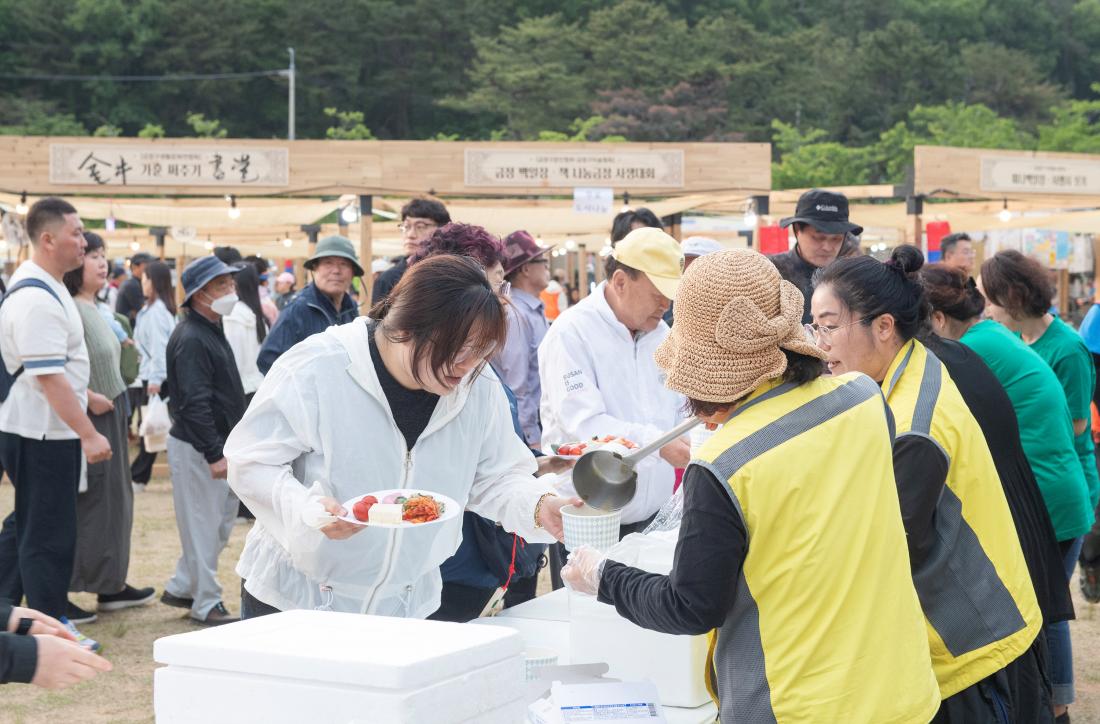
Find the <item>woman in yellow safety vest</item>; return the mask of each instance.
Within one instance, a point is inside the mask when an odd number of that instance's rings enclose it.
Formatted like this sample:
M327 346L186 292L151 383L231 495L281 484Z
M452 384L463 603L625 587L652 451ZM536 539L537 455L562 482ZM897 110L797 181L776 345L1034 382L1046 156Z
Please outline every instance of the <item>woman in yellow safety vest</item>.
M885 264L867 256L839 260L825 269L812 297L813 331L834 376L859 371L879 382L895 421L894 470L906 529L913 580L924 611L933 665L944 701L936 722L1010 722L1014 698L1032 693L1014 688L1015 675L1027 673L1005 668L1020 658L1019 666L1035 666L1033 657L1021 657L1031 646L1041 628L1042 618L1005 495L983 434L941 361L914 337L927 326L928 306L916 275L924 258L914 246L901 246Z
M719 430L702 448L684 476L684 509L672 572L667 576L648 573L608 559L584 545L575 550L561 575L573 589L595 595L637 625L671 634L711 634L711 646L704 672L722 722L928 722L940 705L919 603L909 573L904 531L893 478L888 413L878 386L864 375L823 376L822 354L802 328L803 296L763 255L742 248L699 257L685 273L676 299L677 321L669 338L656 350L657 363L668 372L667 386L688 396L693 413Z

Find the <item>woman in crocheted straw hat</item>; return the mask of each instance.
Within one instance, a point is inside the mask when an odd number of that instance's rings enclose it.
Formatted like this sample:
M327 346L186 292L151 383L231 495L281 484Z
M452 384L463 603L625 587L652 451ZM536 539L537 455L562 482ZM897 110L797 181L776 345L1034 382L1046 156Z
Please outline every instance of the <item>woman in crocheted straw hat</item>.
M911 579L891 460L891 438L886 409L879 387L865 375L823 376L823 355L802 329L803 295L766 258L750 250L732 250L701 257L685 273L676 299L677 323L655 357L668 374L668 386L688 396L691 412L719 430L700 450L684 478L684 511L672 572L667 576L648 573L608 559L583 546L574 551L562 575L573 589L594 595L640 626L672 634L712 636L705 677L723 721L788 721L792 720L926 722L936 713L940 698L932 668L922 613Z

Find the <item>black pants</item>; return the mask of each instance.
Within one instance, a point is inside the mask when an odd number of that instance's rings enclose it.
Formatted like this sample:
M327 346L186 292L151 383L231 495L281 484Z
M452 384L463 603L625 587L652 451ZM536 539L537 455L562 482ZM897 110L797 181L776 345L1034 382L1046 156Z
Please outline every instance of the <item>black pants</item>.
M1041 632L1030 648L1001 670L943 701L939 711L933 720L933 724L1050 724L1054 721L1050 681L1048 673L1048 655L1045 636Z
M131 464L131 478L134 483L145 484L149 482L157 456L156 452L149 452L145 449L143 437L139 436L138 441L138 452ZM138 417L138 424L140 430L141 406L148 403L147 384L144 380L142 388L129 388L127 392L132 410Z
M280 613L280 610L261 601L248 592L245 587L245 580L241 581L241 619L243 620L271 614Z
M18 606L25 594L28 606L54 617L65 616L69 583L72 576L76 537L76 503L81 463L81 448L78 440L33 440L9 433L0 433L0 461L15 486L15 508L0 528L0 597Z

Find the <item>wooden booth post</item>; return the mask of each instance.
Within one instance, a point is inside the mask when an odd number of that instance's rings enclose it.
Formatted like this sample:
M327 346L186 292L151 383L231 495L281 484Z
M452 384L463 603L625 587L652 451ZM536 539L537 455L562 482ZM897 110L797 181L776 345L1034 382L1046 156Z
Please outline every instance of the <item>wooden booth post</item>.
M168 232L167 227L148 227L149 234L154 237L159 260L164 261L166 257L165 238Z
M373 286L373 275L371 271L373 252L373 197L369 195L359 195L360 249L359 255L361 265L366 272L362 280L362 292L364 297L362 301L369 303L360 307L364 314L369 309Z
M907 214L911 219L910 232L912 235L911 244L920 248L926 259L928 252L927 245L924 239L922 219L924 197L921 195L909 195L906 200L906 206Z
M312 257L316 249L321 226L317 224L306 224L300 226L300 230L308 235L308 249L306 258ZM297 263L295 267L296 287L301 290L308 282L306 271L303 263Z

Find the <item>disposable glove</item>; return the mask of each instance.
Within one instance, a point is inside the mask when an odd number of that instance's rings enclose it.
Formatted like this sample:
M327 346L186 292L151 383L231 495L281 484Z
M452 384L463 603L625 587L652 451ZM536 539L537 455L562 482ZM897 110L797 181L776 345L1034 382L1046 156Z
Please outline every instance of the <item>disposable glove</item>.
M570 552L567 564L561 569L561 575L564 583L572 590L583 594L595 596L598 591L604 556L597 550L587 545L583 545Z

